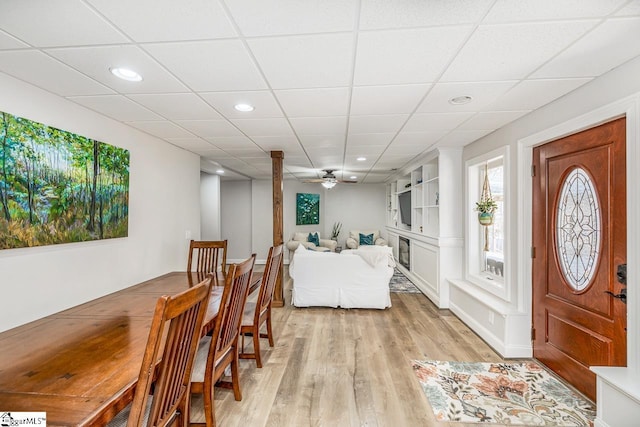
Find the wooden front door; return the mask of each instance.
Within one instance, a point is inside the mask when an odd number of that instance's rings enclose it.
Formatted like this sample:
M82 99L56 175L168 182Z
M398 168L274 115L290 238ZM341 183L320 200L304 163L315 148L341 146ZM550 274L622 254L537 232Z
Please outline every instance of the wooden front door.
M626 366L626 303L608 293L619 295L625 286L618 280L617 271L619 265L626 264L626 196L625 119L622 118L535 148L533 152L533 272L533 341L534 357L546 365L594 401L596 396L595 375L589 370L589 366Z

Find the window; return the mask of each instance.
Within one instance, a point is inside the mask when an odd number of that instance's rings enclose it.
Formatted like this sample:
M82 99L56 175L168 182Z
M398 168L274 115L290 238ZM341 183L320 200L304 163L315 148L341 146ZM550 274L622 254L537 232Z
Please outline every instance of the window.
M508 215L506 202L508 178L508 147L505 147L467 161L466 166L467 188L467 209L466 278L471 282L501 297L506 297L505 277L509 266L507 253L508 239L507 221ZM478 220L478 213L474 210L476 202L481 199L485 174L488 178L491 195L497 205L497 209L494 213L492 225L482 226Z

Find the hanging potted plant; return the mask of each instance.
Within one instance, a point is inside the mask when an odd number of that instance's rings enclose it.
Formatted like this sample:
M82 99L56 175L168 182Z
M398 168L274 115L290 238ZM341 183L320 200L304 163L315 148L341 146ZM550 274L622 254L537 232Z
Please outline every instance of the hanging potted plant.
M476 207L475 209L478 213L478 219L480 224L484 226L490 226L493 222L493 218L494 214L498 207L497 203L490 196L489 198L483 199L476 203Z

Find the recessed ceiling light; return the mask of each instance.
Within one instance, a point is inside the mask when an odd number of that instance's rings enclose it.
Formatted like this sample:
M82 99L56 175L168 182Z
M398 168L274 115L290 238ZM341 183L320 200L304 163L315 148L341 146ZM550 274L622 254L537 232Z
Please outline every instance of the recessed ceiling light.
M450 99L449 98L449 103L453 105L461 105L466 104L472 101L472 97L468 96L458 96Z
M366 161L366 157L359 157L355 160L360 161Z
M243 112L250 112L254 110L254 108L252 105L248 104L240 103L242 104L237 104L233 107L238 111Z
M220 174L224 174L225 172L224 170L220 169L219 169L215 171L217 172L216 173Z
M117 77L121 79L129 81L138 82L143 80L142 76L136 72L130 69L121 67L114 67L110 68L110 72Z
M349 178L353 180L357 179L357 176L354 175Z

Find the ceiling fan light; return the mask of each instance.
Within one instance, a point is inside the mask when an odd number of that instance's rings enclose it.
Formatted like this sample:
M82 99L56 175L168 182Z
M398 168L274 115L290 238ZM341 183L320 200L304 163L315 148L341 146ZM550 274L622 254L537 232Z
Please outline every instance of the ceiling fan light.
M330 180L326 180L321 183L321 184L324 188L329 189L333 188L336 184L336 181Z

